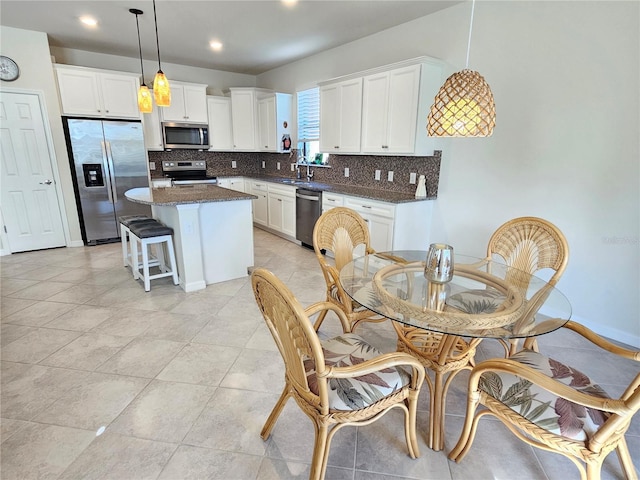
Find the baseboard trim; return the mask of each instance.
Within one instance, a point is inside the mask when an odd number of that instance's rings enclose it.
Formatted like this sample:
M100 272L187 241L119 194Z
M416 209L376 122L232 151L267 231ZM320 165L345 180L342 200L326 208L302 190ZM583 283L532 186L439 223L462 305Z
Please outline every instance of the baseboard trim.
M83 241L81 240L74 240L69 242L68 247L72 248L79 247L83 247L85 246Z
M635 334L615 328L606 325L595 323L586 319L572 316L572 320L583 325L592 330L599 335L607 338L630 346L636 348L640 348L640 334Z

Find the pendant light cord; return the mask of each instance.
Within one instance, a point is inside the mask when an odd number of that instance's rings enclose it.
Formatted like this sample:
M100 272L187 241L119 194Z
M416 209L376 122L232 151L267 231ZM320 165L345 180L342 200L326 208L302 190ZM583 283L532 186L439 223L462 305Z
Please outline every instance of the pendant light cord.
M155 29L156 38L157 50L158 58L159 72L161 72L160 53L159 48L158 29L157 24L156 9L156 5L155 0L153 0L154 17Z
M138 15L136 12L135 17L136 17L137 35L138 35L139 51L140 58L142 77L142 86L147 86L145 85L144 74L143 63L141 45L140 35L139 28Z
M466 60L466 64L465 68L468 69L469 65L469 57L471 42L472 31L474 14L475 0L472 0L472 4L471 15L469 31L468 41L467 52Z

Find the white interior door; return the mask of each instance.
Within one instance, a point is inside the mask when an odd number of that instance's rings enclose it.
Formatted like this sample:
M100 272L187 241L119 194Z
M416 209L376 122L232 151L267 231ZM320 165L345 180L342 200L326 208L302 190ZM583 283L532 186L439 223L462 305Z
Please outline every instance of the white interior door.
M61 214L53 174L51 160L39 98L36 94L0 92L0 169L1 193L0 199L10 251L16 252L66 246Z

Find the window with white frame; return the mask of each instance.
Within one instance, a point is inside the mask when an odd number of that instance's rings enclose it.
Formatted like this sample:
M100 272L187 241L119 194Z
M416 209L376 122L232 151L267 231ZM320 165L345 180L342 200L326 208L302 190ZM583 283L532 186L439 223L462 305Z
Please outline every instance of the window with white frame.
M298 134L298 161L306 163L314 163L319 150L319 87L309 89L297 92L297 112Z

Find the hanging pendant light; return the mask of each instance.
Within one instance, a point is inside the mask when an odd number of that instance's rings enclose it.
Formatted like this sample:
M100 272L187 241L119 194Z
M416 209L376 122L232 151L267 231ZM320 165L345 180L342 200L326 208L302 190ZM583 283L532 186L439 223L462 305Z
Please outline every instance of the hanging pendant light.
M472 5L466 63L465 69L450 76L445 82L436 96L428 117L427 131L430 136L443 137L487 137L492 134L495 124L495 107L493 95L489 86L485 80L478 72L468 69L475 0L473 0Z
M142 81L139 89L137 98L139 110L142 113L152 113L152 99L150 91L144 81L144 75L143 62L139 29L138 16L143 14L143 11L138 9L129 9L130 13L134 14L136 18L137 33L138 37L140 59L141 67Z
M157 106L166 107L170 106L171 102L171 93L169 83L161 68L158 34L155 0L153 0L154 16L155 27L159 69L154 79L153 88L155 101Z

